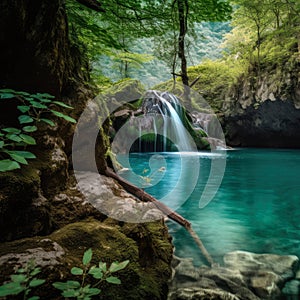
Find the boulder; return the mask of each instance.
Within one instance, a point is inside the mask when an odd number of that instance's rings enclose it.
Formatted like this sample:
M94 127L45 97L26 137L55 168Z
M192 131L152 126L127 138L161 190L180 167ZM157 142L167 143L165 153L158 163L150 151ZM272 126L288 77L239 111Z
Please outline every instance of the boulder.
M236 251L225 254L224 261L226 267L240 272L249 286L255 293L255 294L264 299L275 299L280 297L281 293L280 289L288 280L294 277L299 265L299 260L297 256L291 255L261 254L257 254L244 251Z
M82 221L67 225L45 237L34 237L0 244L0 283L8 280L10 275L15 273L16 268L23 266L33 258L35 265L42 268L42 273L37 277L46 279L46 283L34 290L34 294L46 300L60 299L60 292L53 287L52 283L57 281L80 280L80 277L71 275L70 269L75 266L82 267L82 255L86 249L92 248L93 252L92 264L97 264L100 260L110 264L114 261L130 260L128 266L117 274L123 283L118 286L105 284L101 287L103 296L107 299L121 300L125 299L164 299L167 295L167 281L170 276L170 263L172 256L172 247L167 230L162 222L142 224L132 224L120 223L111 219L107 219L103 222L97 220L92 217ZM88 275L86 281L93 283Z
M243 300L276 299L282 299L283 295L299 297L299 293L300 281L295 279L295 274L298 268L299 262L298 257L291 255L284 256L272 254L257 254L244 251L236 251L225 254L224 258L225 268L214 264L211 268L203 266L198 268L193 265L192 259L185 259L174 257L172 262L173 272L173 276L169 285L170 287L169 300L186 299L239 299Z

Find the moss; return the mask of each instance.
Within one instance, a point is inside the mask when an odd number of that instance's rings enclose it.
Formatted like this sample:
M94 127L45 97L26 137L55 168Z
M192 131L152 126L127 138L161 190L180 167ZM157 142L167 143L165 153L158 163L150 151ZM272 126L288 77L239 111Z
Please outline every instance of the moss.
M168 238L168 234L162 223L158 222L151 224L123 224L123 226L116 225L115 221L108 219L103 223L90 218L88 220L68 225L51 235L51 238L56 241L66 249L74 257L80 257L84 250L91 247L93 250L93 263L100 260L110 263L114 261L130 260L128 267L120 273L120 278L122 282L122 286L116 288L110 285L103 285L104 294L103 299L124 299L125 294L127 299L161 299L163 294L166 293L166 283L170 275L170 269L169 265L172 254L172 246L169 242Z
M130 102L134 102L141 98L141 97L145 92L145 87L138 80L130 79L125 79L116 83L111 87L109 89L105 90L103 94L105 98L114 99L119 102L122 101Z
M53 242L66 254L45 265L39 277L47 279L47 283L37 290L37 294L44 300L60 299L57 292L52 286L52 282L56 281L75 280L74 276L70 275L70 269L74 266L81 266L81 261L84 251L89 248L93 248L93 255L92 264L97 264L100 260L109 263L129 259L129 265L123 270L118 272L117 276L122 280L120 287L104 283L101 287L102 293L99 299L117 300L130 299L134 300L139 299L167 299L167 282L170 276L170 264L172 256L172 248L167 230L162 222L155 222L144 224L119 223L109 218L103 222L90 218L83 221L70 224L44 238L37 237L29 239L25 239L0 245L0 257L8 253L16 253L16 257L20 254L25 253L30 254L36 251L41 254L47 253L43 256L52 256L48 252L53 250ZM0 278L2 283L12 272L12 263L17 261L12 259L9 264L6 259L7 264L0 264L1 274ZM147 256L150 261L145 261ZM60 264L55 263L59 260Z

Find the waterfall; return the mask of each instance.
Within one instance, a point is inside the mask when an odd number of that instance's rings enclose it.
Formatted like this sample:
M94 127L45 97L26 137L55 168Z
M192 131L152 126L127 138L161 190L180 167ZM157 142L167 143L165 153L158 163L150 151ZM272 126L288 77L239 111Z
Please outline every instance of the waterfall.
M153 118L153 127L155 139L154 142L154 150L157 151L157 141L158 131L163 137L163 144L162 148L164 152L167 151L174 150L175 145L178 151L194 151L193 142L189 134L182 121L185 116L183 112L183 109L177 97L167 92L161 93L157 91L149 91L146 95L143 102L143 109L145 116L152 114ZM158 129L156 118L159 115L162 119L163 123ZM174 146L170 145L170 140Z

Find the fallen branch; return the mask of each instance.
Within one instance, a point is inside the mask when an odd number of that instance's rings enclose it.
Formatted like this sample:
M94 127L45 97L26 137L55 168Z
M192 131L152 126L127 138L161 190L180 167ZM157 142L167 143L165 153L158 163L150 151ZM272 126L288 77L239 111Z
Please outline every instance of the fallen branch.
M180 215L173 211L168 207L154 198L143 190L134 185L121 177L117 174L111 169L107 167L104 172L105 175L114 179L127 191L135 196L141 200L141 201L154 203L156 207L168 217L182 226L188 231L194 240L201 251L203 255L212 267L214 263L212 258L204 246L198 235L196 233L192 228L190 222Z
M115 173L112 169L108 168L104 171L105 175L114 179L126 190L144 202L150 202L154 203L156 207L171 219L178 223L187 229L191 227L191 223L184 218L180 215L173 211L165 205L157 200L153 197L141 189L136 186L132 184Z

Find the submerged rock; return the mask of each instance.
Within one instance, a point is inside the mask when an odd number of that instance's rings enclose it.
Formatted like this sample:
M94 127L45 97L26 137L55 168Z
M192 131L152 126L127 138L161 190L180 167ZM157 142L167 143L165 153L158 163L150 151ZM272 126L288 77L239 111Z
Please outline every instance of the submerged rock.
M291 295L299 297L299 292L300 282L293 279L297 270L299 265L299 261L298 257L291 255L284 256L272 254L257 254L244 251L236 251L225 254L224 259L225 267L215 266L211 268L205 267L196 268L191 259L184 259L176 258L173 264L174 274L170 286L169 300L194 299L238 299L242 300L277 299L282 299L283 295ZM284 287L283 291L280 290Z

